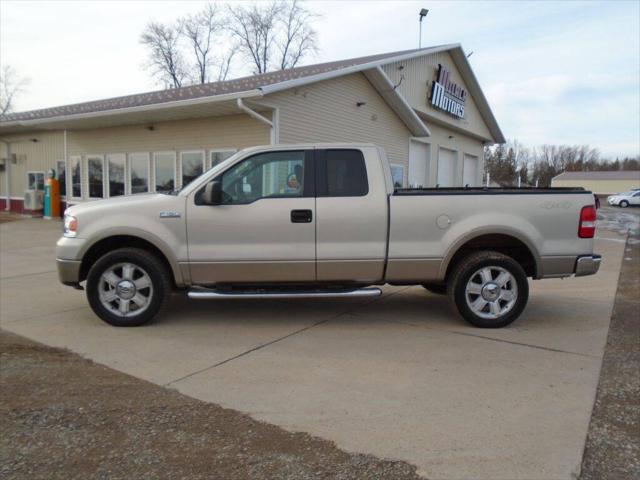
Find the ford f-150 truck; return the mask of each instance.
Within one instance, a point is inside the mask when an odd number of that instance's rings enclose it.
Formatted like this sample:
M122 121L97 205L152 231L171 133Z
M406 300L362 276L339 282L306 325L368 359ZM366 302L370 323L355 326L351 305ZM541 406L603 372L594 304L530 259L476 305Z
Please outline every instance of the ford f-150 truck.
M537 279L596 274L602 257L593 253L596 215L593 194L582 189L549 189L451 188L395 189L384 150L371 144L328 144L259 147L244 149L175 192L143 194L107 199L73 206L65 211L64 230L56 249L59 278L64 284L85 289L93 311L103 320L115 326L134 326L146 323L160 312L174 290L186 291L188 296L195 299L285 297L373 296L381 294L380 285L422 285L433 293L448 294L461 316L477 327L502 327L517 319L528 301L528 278Z

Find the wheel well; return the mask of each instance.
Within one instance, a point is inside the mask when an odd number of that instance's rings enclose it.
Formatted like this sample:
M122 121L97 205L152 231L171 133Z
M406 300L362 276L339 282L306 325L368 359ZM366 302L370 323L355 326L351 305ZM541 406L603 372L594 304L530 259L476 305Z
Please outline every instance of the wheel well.
M463 244L455 253L448 265L445 278L447 278L458 261L473 251L486 250L495 251L509 256L518 262L523 268L528 277L536 278L536 261L530 249L523 242L516 238L505 234L489 234L476 237Z
M85 280L92 265L101 257L108 252L120 248L128 247L141 249L149 252L162 261L174 282L173 271L165 255L154 245L150 242L139 237L123 235L119 235L106 238L99 241L90 247L83 257L80 270L80 281Z

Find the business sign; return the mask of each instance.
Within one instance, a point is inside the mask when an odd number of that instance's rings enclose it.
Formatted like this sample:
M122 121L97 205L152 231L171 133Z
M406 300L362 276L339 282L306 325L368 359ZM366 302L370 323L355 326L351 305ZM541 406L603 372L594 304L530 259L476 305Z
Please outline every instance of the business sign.
M454 82L450 78L450 72L439 63L438 67L436 80L432 83L431 100L431 104L437 108L445 111L458 118L464 118L465 110L465 105L468 94L466 90Z

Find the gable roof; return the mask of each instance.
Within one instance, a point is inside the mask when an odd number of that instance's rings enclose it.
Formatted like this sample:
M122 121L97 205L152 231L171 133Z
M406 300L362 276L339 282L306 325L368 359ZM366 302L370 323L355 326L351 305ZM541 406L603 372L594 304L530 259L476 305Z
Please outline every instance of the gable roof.
M637 170L633 171L592 171L586 172L578 171L564 172L554 177L553 180L636 180L640 183L640 171Z
M223 81L155 91L49 108L13 113L0 117L0 129L12 127L44 126L75 119L90 118L188 106L242 98L258 97L283 90L357 72L364 72L381 94L412 131L414 135L430 135L428 129L402 96L392 88L388 88L389 82L380 65L449 50L475 101L496 142L503 143L505 139L474 75L464 52L459 44L449 44L432 47L393 52L292 68L287 70L272 72Z

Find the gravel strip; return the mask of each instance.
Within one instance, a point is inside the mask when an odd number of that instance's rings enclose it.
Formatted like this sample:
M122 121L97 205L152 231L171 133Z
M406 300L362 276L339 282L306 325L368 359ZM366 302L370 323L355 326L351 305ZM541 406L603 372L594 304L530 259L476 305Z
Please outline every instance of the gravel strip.
M371 456L344 452L330 442L302 433L291 433L272 425L257 421L241 413L197 400L101 366L67 351L49 347L0 331L0 478L59 479L129 479L133 478L246 479L418 479L415 467L404 462L386 461Z
M581 480L620 479L640 479L640 231L631 230L626 246L614 306L593 414L591 420L582 466Z

